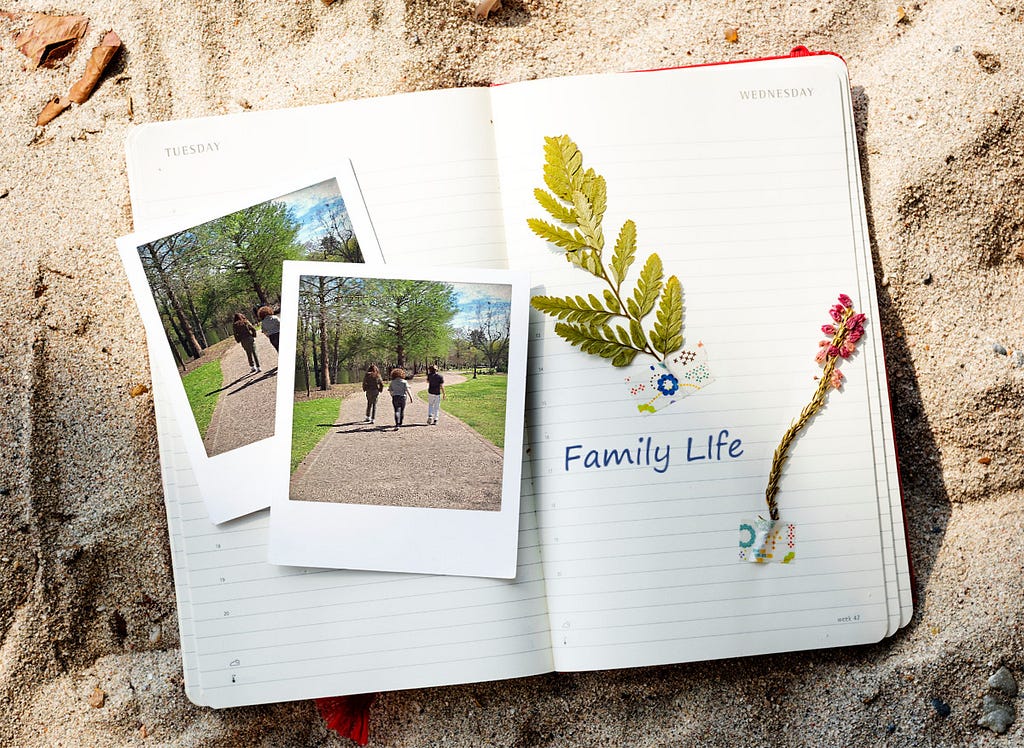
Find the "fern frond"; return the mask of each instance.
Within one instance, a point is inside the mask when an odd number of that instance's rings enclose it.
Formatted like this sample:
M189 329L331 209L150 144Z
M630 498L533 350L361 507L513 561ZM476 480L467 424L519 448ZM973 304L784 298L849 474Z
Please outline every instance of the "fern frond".
M607 188L605 179L599 175L592 169L587 169L584 173L582 183L581 190L587 197L591 204L594 217L597 224L600 225L604 215L607 205Z
M578 326L559 321L555 327L556 334L571 344L579 348L585 353L597 355L609 359L614 366L625 366L632 362L638 351L617 339L615 333L608 325L594 326Z
M603 233L599 221L595 219L591 203L588 197L581 191L575 191L573 195L573 203L577 218L577 222L581 233L586 240L588 245L598 253L603 249L604 243Z
M683 326L683 316L682 293L681 285L677 277L673 275L667 279L656 314L656 320L653 327L651 338L654 349L660 353L664 358L682 348L683 342L682 330Z
M650 254L641 272L636 288L630 301L634 301L634 305L629 305L631 315L639 319L647 315L654 307L662 288L663 267L660 258L657 254Z
M531 299L531 305L538 310L559 320L587 325L601 325L606 323L615 315L603 308L598 299L592 295L589 301L581 296L554 297L544 296L536 296Z
M578 232L572 232L542 220L532 218L527 220L528 225L537 235L554 244L567 250L571 254L588 248L583 236Z
M634 261L636 252L636 226L632 220L627 220L620 230L611 262L611 272L613 281L618 290L627 274L630 267Z
M564 206L555 196L544 190L536 187L534 194L536 200L555 220L567 224L574 225L578 222L574 208Z
M544 154L545 152L544 180L546 184L553 193L567 202L572 202L572 193L580 189L583 181L582 166L582 155L574 142L566 134L555 137L545 137Z

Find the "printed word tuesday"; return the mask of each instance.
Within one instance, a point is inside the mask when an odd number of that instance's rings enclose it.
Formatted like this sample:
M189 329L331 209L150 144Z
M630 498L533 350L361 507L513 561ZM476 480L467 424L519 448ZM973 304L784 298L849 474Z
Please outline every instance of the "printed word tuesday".
M660 474L666 472L671 464L672 444L668 442L657 444L652 436L639 436L637 446L608 448L577 444L566 446L564 457L564 468L566 472L627 466L648 467ZM741 438L731 438L728 429L720 429L717 434L708 434L706 438L689 436L686 442L686 463L703 461L714 462L738 459L744 452Z

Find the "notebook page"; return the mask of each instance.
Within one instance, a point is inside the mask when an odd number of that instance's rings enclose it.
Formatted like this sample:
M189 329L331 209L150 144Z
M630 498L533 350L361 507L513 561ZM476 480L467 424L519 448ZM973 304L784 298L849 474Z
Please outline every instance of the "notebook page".
M881 419L881 440L876 441L876 460L879 466L879 492L881 524L887 583L887 601L889 608L889 634L908 623L913 613L908 559L895 445L895 436L891 419L892 415L884 357L876 355L873 387L877 388L878 396L868 399L872 406L872 418ZM856 139L852 100L844 96L844 114L848 136L849 178L852 226L856 245L860 250L857 255L861 289L859 295L870 318L878 321L869 331L878 350L882 351L882 334L871 250L868 234L864 195Z
M265 563L267 524L265 512L215 527L206 518L194 482L179 474L181 529L192 604L199 671L206 700L216 707L520 676L553 670L533 504L523 502L517 580L511 581L281 568ZM504 261L500 207L489 203L479 175L497 172L484 151L475 165L466 160L466 143L481 140L475 124L449 106L429 120L451 134L452 150L412 154L393 146L391 162L357 172L388 258L422 256L437 264L459 260L500 266ZM133 189L133 200L151 221L176 212L178 221L199 202L173 190ZM204 177L204 205L228 195L235 201L248 175L219 173ZM292 111L294 132L276 120L270 129L284 140L297 138L307 124L304 117ZM235 124L247 128L246 136L260 141L261 115ZM401 181L392 165L403 160L423 168L404 171ZM394 228L381 215L402 216L402 226ZM208 119L206 123L218 129L226 123ZM189 136L205 137L205 131L192 129ZM439 178L447 182L442 190L432 185ZM234 134L234 125L221 131L226 137ZM488 249L487 235L500 239ZM147 166L136 158L136 171ZM447 234L435 229L447 223ZM185 123L195 129L202 122Z
M887 487L889 499L889 517L892 529L894 563L898 590L899 628L907 625L913 616L913 597L902 496L895 445L895 436L887 376L883 356L876 357L878 374L880 411L884 443ZM862 246L865 263L864 275L867 293L866 298L870 299L870 317L876 320L881 320L875 283L865 205L865 199L853 122L852 101L845 101L849 133L849 150L851 162L851 196L855 202L854 229L858 245ZM881 324L873 326L872 334L878 347L882 349Z
M156 417L165 505L168 521L169 537L178 616L180 650L183 663L184 687L189 700L199 705L207 705L202 690L197 657L190 591L187 555L180 521L179 492L179 476L185 452L175 421L169 417L168 404L162 396L154 373L153 399Z
M777 439L813 394L818 331L837 292L858 290L857 261L851 226L841 64L825 60L794 70L759 64L545 82L495 89L493 96L510 258L534 273L538 293L556 295L601 292L591 276L572 266L524 227L526 217L544 216L531 194L540 183L543 136L569 132L583 150L584 160L608 181L607 243L627 216L637 221L641 261L654 248L683 285L687 344L704 341L715 382L654 416L638 415L622 383L621 371L569 347L538 314L532 327L528 414L557 668L567 670L640 665L876 641L889 629L875 448L881 425L870 418L875 344L865 337L855 358L842 364L848 382L794 445L779 495L783 521L797 523L799 558L793 566L737 564L737 526L764 511L764 485ZM583 469L585 454L639 446L635 464ZM736 460L720 450L707 459L706 439L719 440L724 431L726 445L739 438ZM742 99L740 91L811 91L804 96ZM644 448L647 439L663 450L664 463L653 463Z

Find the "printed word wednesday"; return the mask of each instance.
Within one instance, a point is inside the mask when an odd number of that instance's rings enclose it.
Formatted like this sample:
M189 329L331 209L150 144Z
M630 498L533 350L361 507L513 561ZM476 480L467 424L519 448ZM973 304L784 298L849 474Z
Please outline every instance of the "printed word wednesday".
M565 447L564 470L568 472L577 469L586 470L626 466L649 467L659 474L667 471L671 463L672 443L655 444L652 436L638 436L636 447L592 448L583 444L576 444ZM689 436L686 442L686 463L703 461L716 462L737 459L743 455L742 441L739 437L730 439L730 431L722 429L716 434L708 434L706 438Z

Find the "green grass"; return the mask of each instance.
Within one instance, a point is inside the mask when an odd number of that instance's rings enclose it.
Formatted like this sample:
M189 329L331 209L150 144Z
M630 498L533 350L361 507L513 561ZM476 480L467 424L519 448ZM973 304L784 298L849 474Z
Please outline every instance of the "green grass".
M202 438L205 438L218 398L218 394L213 394L223 386L223 376L219 360L214 360L198 367L184 376L182 380L191 409L195 418Z
M339 416L341 398L318 398L294 403L293 412L291 456L291 473L293 473L301 462L328 432Z
M466 382L453 385L445 385L446 398L442 400L441 409L458 417L487 439L503 449L504 441L507 382L507 375L481 375L475 380L470 378ZM427 400L427 391L418 392L420 399Z

